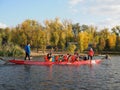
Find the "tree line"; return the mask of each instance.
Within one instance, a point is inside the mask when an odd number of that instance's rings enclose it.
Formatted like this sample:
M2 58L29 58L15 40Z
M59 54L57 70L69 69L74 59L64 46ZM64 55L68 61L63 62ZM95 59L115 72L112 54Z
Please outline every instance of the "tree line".
M45 20L42 24L35 20L32 20L28 19L24 21L16 26L11 28L9 27L8 27L4 29L0 29L0 46L2 47L0 50L2 50L4 45L16 45L22 48L26 45L27 42L31 43L31 48L35 48L44 50L45 52L46 48L51 47L56 49L60 49L64 51L67 50L71 52L75 51L82 52L85 50L87 50L89 46L93 48L94 50L99 51L120 51L120 26L115 26L110 30L107 28L105 28L100 30L99 31L97 27L90 25L92 26L86 25L81 25L78 23L74 23L74 24L69 20L64 20L62 21L58 18L53 19L55 20Z

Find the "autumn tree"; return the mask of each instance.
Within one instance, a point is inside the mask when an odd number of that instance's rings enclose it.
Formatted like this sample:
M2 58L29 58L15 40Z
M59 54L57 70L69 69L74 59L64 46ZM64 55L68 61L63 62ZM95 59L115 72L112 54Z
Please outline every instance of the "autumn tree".
M98 48L99 52L100 51L104 50L106 44L106 40L104 38L100 37L99 39Z
M75 41L73 39L74 35L73 34L71 21L67 20L64 20L62 23L62 30L64 31L65 37L66 37L64 41L65 43L66 49L68 47L68 43L71 42ZM66 43L65 41L66 39Z
M88 48L89 39L88 34L87 32L80 32L78 35L78 47L80 52L81 52L86 49Z
M76 45L72 44L70 44L67 48L67 50L68 52L73 54L76 48Z
M74 36L74 41L77 41L77 37L79 32L81 32L79 23L75 23L77 24L72 24L72 29Z
M112 32L116 34L116 42L117 40L116 45L116 49L119 50L120 50L120 26L116 26L112 28Z
M65 48L66 38L66 34L65 31L62 30L60 33L59 41L58 45L63 51Z
M30 47L34 48L38 48L37 49L38 52L39 48L43 50L43 52L45 51L46 47L47 46L58 47L56 48L63 49L61 50L67 49L68 45L70 48L69 43L77 43L76 46L79 51L82 52L88 48L88 45L92 45L93 48L97 50L97 49L101 51L104 50L114 50L116 47L116 50L118 50L120 46L120 26L114 26L111 33L108 28L105 28L99 31L97 31L97 27L93 26L85 25L79 25L79 23L71 24L73 23L69 20L64 20L62 21L58 18L56 18L52 20L46 20L44 21L44 25L34 20L27 19L20 24L13 28L0 29L0 43L1 45L3 40L4 41L6 40L7 43L11 42L20 46L23 48L27 42L30 42L32 46Z
M59 19L60 18L55 18L55 20L49 20L51 21L46 20L45 23L45 27L46 25L45 29L49 32L46 33L48 34L50 39L49 39L51 43L48 43L55 47L56 46L58 46L59 38L60 37L59 32L60 32L62 28L61 29L62 25Z
M5 34L5 37L8 43L11 42L11 32L10 28L5 28L5 32L4 30Z
M111 50L115 48L116 44L116 36L113 32L110 36L109 34L108 42L109 40L109 46Z

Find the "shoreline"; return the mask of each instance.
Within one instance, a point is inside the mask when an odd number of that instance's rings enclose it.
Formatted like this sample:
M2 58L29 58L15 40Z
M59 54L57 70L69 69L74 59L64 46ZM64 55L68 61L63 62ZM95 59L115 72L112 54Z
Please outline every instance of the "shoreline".
M114 55L120 55L120 52L106 52L108 53L104 52L100 52L102 53L95 52L95 56L102 55L107 55L105 54ZM33 51L32 53L31 51L31 56L34 56L32 57L37 56L44 56L48 54L50 52L44 52L46 53L41 52L37 52L39 53ZM69 52L52 52L53 55L64 55L68 53ZM86 55L88 53L84 52L86 53L78 53L81 55ZM70 52L70 54L71 54L71 53Z
M41 57L45 56L50 52L48 51L44 52L44 54L41 50L40 52L32 51L30 56L33 57ZM100 53L96 52L95 53L94 57L95 56L103 56L107 54L112 55L110 56L115 55L119 55L120 57L120 52L108 52L107 50L107 53L104 51ZM52 52L52 55L64 55L68 53L69 52L64 51L60 51L58 52ZM11 57L15 57L18 58L16 57L20 58L18 57L24 57L25 56L25 52L23 55L17 56L8 56ZM80 53L78 54L82 56L87 55L87 52L82 52L84 53ZM1 57L9 57L7 56L0 56ZM71 54L70 52L69 54Z

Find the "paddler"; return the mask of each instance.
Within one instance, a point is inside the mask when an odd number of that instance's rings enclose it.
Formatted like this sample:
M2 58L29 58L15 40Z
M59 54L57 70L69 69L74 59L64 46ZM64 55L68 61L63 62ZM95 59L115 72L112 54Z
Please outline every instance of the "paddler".
M52 53L48 53L47 55L47 59L52 62Z
M30 43L27 43L26 47L25 45L25 55L26 53L25 58L26 61L27 56L30 61L30 51L31 53L30 47Z
M90 59L91 61L94 55L94 52L92 48L90 48L90 50L88 52L88 61Z

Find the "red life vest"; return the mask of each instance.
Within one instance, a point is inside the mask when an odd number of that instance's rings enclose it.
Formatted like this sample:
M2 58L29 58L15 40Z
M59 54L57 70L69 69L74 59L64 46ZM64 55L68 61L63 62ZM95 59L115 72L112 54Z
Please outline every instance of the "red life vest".
M89 56L93 56L94 55L94 51L93 50L89 50L88 54Z
M63 60L66 61L68 61L66 54L64 57L63 55Z
M58 62L59 56L56 56L55 58L55 62Z
M45 62L48 62L49 61L46 55L44 58Z
M71 62L74 62L76 58L75 55L72 55L71 58Z

